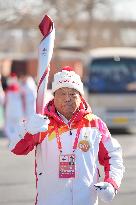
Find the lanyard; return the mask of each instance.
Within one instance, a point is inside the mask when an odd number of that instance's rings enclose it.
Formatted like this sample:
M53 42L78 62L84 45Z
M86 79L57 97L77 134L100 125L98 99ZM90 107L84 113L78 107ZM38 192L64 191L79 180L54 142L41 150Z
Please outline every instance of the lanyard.
M82 127L82 121L79 125L79 128L78 126L77 131L73 146L73 151L74 153L77 148L78 143L80 134L80 131ZM57 127L55 128L56 134L56 136L58 148L61 153L62 153L62 144L60 138L59 132Z

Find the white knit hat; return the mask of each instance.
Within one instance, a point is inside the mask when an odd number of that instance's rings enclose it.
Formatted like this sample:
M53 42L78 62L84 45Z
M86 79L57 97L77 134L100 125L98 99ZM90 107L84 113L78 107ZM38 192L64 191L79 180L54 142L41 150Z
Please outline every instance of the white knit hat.
M78 91L82 95L84 95L83 84L80 78L81 77L72 70L74 69L68 66L65 66L67 67L62 68L62 70L54 75L54 79L52 83L52 91L53 93L60 88L66 87L68 88L72 88Z

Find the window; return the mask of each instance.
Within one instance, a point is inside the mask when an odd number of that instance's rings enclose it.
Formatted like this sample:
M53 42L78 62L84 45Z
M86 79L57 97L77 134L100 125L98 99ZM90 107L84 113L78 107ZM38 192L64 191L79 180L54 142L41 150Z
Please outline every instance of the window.
M89 72L88 79L86 84L88 88L89 92L98 93L112 93L131 92L136 92L136 59L134 58L121 58L117 56L118 57L110 58L98 58L91 61L89 65Z

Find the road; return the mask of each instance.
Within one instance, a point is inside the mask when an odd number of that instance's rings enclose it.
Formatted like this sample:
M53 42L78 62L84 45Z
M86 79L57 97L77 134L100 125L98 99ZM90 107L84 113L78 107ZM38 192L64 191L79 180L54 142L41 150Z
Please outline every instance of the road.
M35 187L34 164L34 152L33 152L27 156L16 156L11 154L8 149L8 143L5 138L0 138L0 205L34 205ZM114 133L114 137L118 139L122 146L123 151L124 162L126 170L120 191L116 197L110 205L126 205L135 204L136 198L136 135L122 134L119 135ZM100 202L99 205L104 205L104 203Z

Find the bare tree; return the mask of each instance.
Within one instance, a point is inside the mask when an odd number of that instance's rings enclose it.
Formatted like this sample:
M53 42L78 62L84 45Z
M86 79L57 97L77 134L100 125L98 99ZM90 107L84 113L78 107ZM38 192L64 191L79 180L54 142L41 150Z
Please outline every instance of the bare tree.
M74 31L74 34L78 40L79 39L81 38L79 37L84 31L84 35L82 40L84 39L86 42L85 48L91 47L91 41L90 41L92 29L93 28L94 12L97 8L99 6L107 7L110 5L108 0L83 0L79 2L79 0L72 1L64 0L56 0L58 1L53 1L55 6L56 12L56 18L57 30L59 34L58 38L58 42L60 42L66 38L68 32L68 36L70 32L70 31Z
M5 42L10 41L11 37L11 33L15 34L15 38L14 44L17 40L23 42L22 47L21 44L16 42L15 50L17 45L20 45L20 51L22 48L26 52L34 49L33 43L36 47L36 41L39 42L40 33L38 30L38 25L42 17L45 13L49 14L54 20L56 28L56 46L61 42L67 38L70 34L72 39L73 35L79 40L85 39L86 44L86 48L91 47L91 43L90 38L93 26L94 12L96 8L100 5L108 5L109 0L81 0L83 1L75 0L37 0L39 1L31 0L22 0L24 1L16 0L0 0L0 27L3 33L6 34L2 37L6 40L0 40L0 45L7 45L2 43ZM29 46L29 49L25 50L24 47L24 42L31 42L31 44L26 44L26 47ZM7 47L3 50L8 50L9 48ZM84 34L81 35L81 29ZM18 39L16 37L19 33ZM14 30L19 32L13 32ZM12 44L11 47L15 47ZM84 24L85 21L85 26Z

